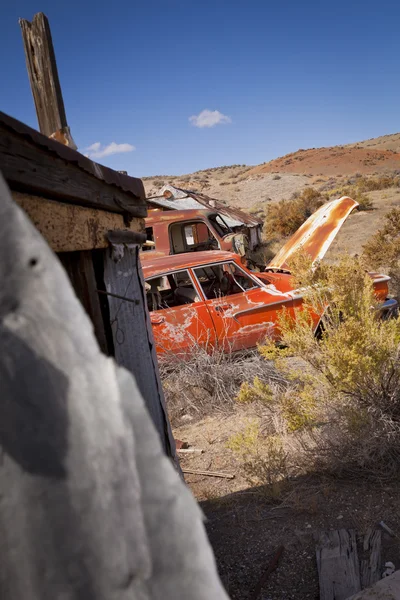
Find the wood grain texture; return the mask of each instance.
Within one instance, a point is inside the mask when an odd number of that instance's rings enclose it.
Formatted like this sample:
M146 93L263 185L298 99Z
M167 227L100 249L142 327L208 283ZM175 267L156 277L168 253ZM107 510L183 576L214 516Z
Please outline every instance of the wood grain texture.
M375 530L369 529L365 535L363 541L363 551L365 555L361 560L360 566L361 574L361 585L362 589L371 586L381 579L381 530Z
M144 219L133 218L128 229L125 227L123 216L112 212L68 204L32 195L17 192L13 192L13 198L24 211L55 252L65 252L106 248L109 244L107 237L108 231L123 230L130 232L142 232L144 228Z
M48 137L55 132L67 127L67 121L58 72L50 28L47 17L42 13L37 13L31 23L23 18L19 22L21 27L28 74L35 105L40 131Z
M354 594L361 590L361 583L355 531L342 529L322 533L319 540L316 551L320 588L320 600L345 600Z
M107 292L110 292L116 296L107 295L114 344L115 356L117 363L123 366L133 374L154 424L160 435L163 448L168 455L176 457L175 446L165 407L165 401L160 379L154 341L144 288L144 284L139 261L139 248L127 251L118 263L114 262L107 251L104 256L104 281ZM127 302L115 296L128 298L137 302Z
M55 153L51 152L37 144L25 136L19 134L0 122L0 169L9 186L13 190L41 196L47 198L118 213L136 217L147 217L147 207L145 199L125 191L116 185L109 184L70 161L65 160ZM73 153L79 158L79 153ZM93 168L97 167L93 162Z

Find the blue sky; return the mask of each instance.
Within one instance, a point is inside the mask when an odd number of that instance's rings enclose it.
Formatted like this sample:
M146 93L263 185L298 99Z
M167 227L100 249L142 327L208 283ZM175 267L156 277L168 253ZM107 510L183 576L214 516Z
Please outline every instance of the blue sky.
M231 1L149 0L145 2L118 0L101 4L93 1L15 0L2 4L0 25L0 73L2 84L0 109L36 128L37 122L27 76L18 16L30 20L37 11L45 12L50 21L68 121L80 152L96 143L91 151L99 162L136 176L178 174L220 165L260 163L297 149L350 142L400 131L400 83L399 68L400 46L400 2L360 0L270 2L266 0Z

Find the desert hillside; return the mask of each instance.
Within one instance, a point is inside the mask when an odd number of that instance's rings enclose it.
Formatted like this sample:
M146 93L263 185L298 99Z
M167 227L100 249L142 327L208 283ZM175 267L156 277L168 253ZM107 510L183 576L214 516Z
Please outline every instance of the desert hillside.
M163 185L168 183L187 189L197 190L223 201L232 206L263 216L269 203L291 198L294 194L301 193L306 187L312 187L322 192L334 193L353 184L356 178L362 176L367 178L388 175L393 176L400 173L400 132L346 145L322 148L302 149L256 166L239 165L225 166L205 170L181 176L157 176L143 178L148 197L155 196ZM374 204L374 210L365 213L352 216L339 236L335 247L340 248L347 247L350 251L359 252L366 240L379 226L383 217L391 207L400 203L400 187L373 191L368 194Z

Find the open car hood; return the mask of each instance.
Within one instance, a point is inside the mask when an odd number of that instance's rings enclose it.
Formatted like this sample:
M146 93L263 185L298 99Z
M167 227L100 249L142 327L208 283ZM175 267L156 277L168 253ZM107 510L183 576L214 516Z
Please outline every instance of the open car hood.
M267 266L267 270L272 269L281 269L288 270L288 261L293 254L302 248L311 256L313 263L323 258L343 224L352 211L358 206L358 203L349 197L345 196L339 199L326 203L310 216L281 249Z

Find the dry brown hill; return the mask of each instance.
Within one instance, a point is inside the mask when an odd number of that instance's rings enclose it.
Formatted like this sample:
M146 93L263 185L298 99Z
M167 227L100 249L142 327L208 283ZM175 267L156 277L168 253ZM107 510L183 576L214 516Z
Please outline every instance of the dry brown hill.
M259 174L276 172L283 173L297 173L324 176L350 175L356 173L369 174L400 169L400 154L390 150L371 149L366 147L352 147L339 146L334 147L304 150L300 150L256 167L247 172L248 176Z
M369 139L361 142L357 142L352 144L348 144L347 147L372 148L382 150L392 150L396 152L400 152L400 132L395 134L391 134Z
M235 165L209 169L181 176L160 176L143 178L148 197L156 194L166 182L187 189L197 190L262 217L269 203L291 198L294 193L300 192L307 187L313 187L325 192L340 190L353 183L358 176L371 177L386 174L400 173L400 132L347 145L298 151L257 166ZM332 249L334 253L345 248L352 252L360 252L363 245L372 233L379 227L386 212L400 203L400 190L399 187L374 191L367 194L374 203L375 210L351 216Z

